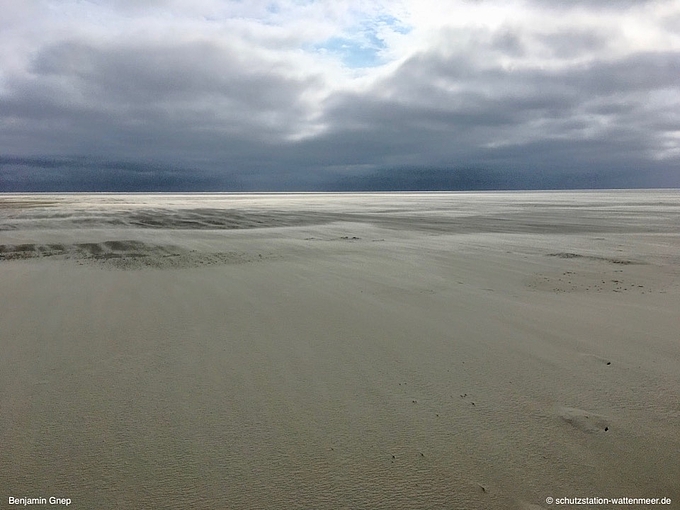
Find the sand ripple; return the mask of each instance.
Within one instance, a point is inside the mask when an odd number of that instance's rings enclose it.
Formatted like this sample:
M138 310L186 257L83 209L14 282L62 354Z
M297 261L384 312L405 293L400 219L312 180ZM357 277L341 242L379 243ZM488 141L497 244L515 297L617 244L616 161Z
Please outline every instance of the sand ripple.
M134 240L113 240L99 243L51 244L34 244L30 243L14 245L8 244L0 245L0 261L48 258L77 261L82 264L89 263L114 269L131 270L147 268L163 269L200 267L205 266L243 263L265 259L263 255L255 257L239 252L201 252L170 245L157 245Z

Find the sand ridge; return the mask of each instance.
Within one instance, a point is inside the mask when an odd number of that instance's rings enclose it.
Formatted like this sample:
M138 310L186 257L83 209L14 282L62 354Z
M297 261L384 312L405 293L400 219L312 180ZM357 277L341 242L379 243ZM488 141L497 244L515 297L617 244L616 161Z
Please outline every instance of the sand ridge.
M87 263L106 268L133 270L146 268L165 269L181 269L226 264L235 264L259 261L272 256L259 254L255 257L239 252L200 252L196 250L188 250L177 246L152 244L134 240L117 240L98 243L53 244L38 244L28 243L16 245L0 245L0 262L16 260L41 259L69 260L80 264Z

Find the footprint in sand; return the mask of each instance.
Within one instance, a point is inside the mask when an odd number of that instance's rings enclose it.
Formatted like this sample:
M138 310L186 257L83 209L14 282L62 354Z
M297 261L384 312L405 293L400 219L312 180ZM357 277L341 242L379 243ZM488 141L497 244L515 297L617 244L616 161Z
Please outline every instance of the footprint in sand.
M560 407L557 411L562 420L575 428L584 432L591 433L602 431L606 432L609 431L609 421L607 417L576 408L564 407Z

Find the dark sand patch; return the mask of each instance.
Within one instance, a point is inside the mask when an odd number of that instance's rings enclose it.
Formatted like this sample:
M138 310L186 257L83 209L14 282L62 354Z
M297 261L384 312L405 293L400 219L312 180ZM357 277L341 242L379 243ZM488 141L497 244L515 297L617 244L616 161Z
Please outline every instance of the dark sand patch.
M28 244L12 245L8 244L0 245L0 261L6 261L45 258L52 258L93 264L114 269L133 270L148 268L163 269L175 269L245 263L257 260L260 261L271 257L265 257L259 254L256 258L240 252L201 252L170 245L156 245L134 240L117 240L100 243L79 243L67 245L60 244L44 245Z
M639 260L627 259L618 259L605 256L588 256L576 253L563 252L548 254L548 257L561 260L550 269L524 277L525 286L533 290L556 293L598 293L602 294L617 293L623 295L645 295L663 293L678 285L678 275L674 265L660 258L652 259L643 256Z
M33 244L21 244L15 246L15 251L18 252L30 252L35 251L37 245Z
M78 245L81 250L86 253L90 253L93 256L101 255L105 252L105 248L101 244L97 243L83 243Z
M583 259L597 261L601 261L620 265L643 264L645 263L643 262L628 259L624 259L612 257L607 257L587 255L580 254L568 252L561 252L557 253L551 253L547 255L551 257L556 257L566 259Z
M329 214L273 211L269 212L257 212L241 210L204 208L206 209L160 209L120 212L116 212L115 216L110 214L104 214L96 218L74 218L73 222L77 224L91 224L97 222L107 225L114 223L119 226L126 226L138 228L163 229L182 229L199 230L222 229L230 230L235 229L267 228L278 227L315 225L327 223L336 220L335 216Z
M114 241L106 241L101 245L108 250L115 252L129 252L137 250L144 250L146 244L142 242L138 241L129 240L121 241L118 240Z
M25 211L18 207L14 212L8 204L5 208L10 214L0 219L0 231L7 230L82 228L106 228L110 227L123 228L196 230L225 230L320 225L344 219L347 215L342 215L312 211L253 211L238 209L220 209L216 208L182 209L165 208L151 209L73 209L68 212L62 212L58 209Z
M0 199L0 209L23 209L32 208L47 207L56 205L58 202L53 201L37 200L14 200L4 198L6 199Z
M540 273L526 280L526 286L531 289L556 293L601 293L650 294L665 288L657 282L650 282L641 275L629 276L616 271L580 271L575 269L571 271L563 271L551 273Z

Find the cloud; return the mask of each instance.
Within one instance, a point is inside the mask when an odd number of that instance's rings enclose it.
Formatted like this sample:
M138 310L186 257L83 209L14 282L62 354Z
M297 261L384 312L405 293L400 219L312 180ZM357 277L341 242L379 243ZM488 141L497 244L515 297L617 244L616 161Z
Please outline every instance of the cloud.
M587 174L584 184L680 185L680 83L680 32L673 20L680 19L680 6L674 2L459 1L443 3L430 0L320 2L291 0L240 2L233 0L63 1L31 0L19 3L10 2L0 23L0 146L0 191L58 182L57 175L74 188L93 189L97 187L156 188L322 189L354 176L404 179L405 169L471 169L484 169L484 175L513 175L528 187L556 185ZM45 163L58 161L58 171ZM487 182L509 183L501 178Z

